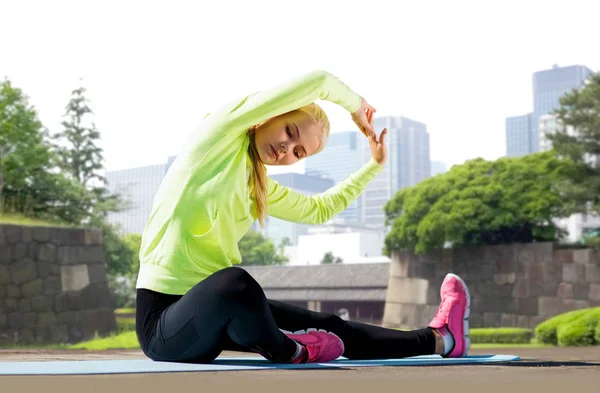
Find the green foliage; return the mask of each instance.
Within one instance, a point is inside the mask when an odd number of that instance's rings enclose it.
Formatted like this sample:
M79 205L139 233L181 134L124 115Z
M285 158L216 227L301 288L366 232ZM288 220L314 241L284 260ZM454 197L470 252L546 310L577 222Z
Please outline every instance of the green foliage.
M339 257L335 257L331 251L330 251L325 254L320 262L322 264L336 264L343 263L343 259L342 259Z
M119 317L117 316L116 320L119 334L120 333L127 332L136 330L136 321L135 317L125 317L127 318Z
M526 344L530 343L533 335L532 329L522 328L474 328L470 330L470 337L473 344L483 343L516 344Z
M555 316L537 325L535 331L535 337L539 342L547 344L558 345L558 336L557 331L559 326L566 325L584 315L595 309L581 309L579 310L575 310Z
M277 250L272 241L256 231L250 231L247 232L238 244L239 250L242 257L242 265L281 265L287 263L288 259L283 255L281 254L281 250Z
M393 249L408 250L418 253L441 248L448 242L456 246L464 246L484 244L502 244L516 242L551 241L558 239L564 232L554 224L553 218L569 216L572 207L562 198L557 186L576 170L571 160L558 158L554 152L544 152L517 158L502 158L495 161L476 159L454 167L448 172L425 180L412 187L401 190L385 205L386 221L392 228L385 241L385 251L388 256Z
M586 212L589 206L600 214L600 165L594 163L591 157L599 158L600 152L600 74L598 73L589 79L583 88L574 90L560 98L560 107L553 113L558 117L559 128L557 132L547 136L553 147L559 154L571 158L580 168L564 187L565 195L577 205L579 211Z
M600 343L600 341L596 341L594 337L597 325L600 323L600 308L599 308L589 310L570 321L562 324L557 327L557 341L559 346L582 346L595 345Z
M600 321L598 321L598 325L597 323L595 330L594 338L598 344L599 342L600 344Z

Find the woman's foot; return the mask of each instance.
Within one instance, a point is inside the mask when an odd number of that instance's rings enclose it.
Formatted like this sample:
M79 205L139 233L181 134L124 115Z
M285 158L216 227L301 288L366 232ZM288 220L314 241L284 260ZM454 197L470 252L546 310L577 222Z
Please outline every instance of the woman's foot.
M296 355L291 361L296 364L301 363L325 362L334 360L343 355L344 349L344 345L341 339L333 333L324 330L308 329L306 331L302 330L291 333L284 331L285 335L301 345L302 353Z
M448 274L445 278L440 288L441 302L438 311L429 325L439 333L445 344L443 357L462 357L467 355L470 347L469 328L468 319L470 311L470 297L468 289L463 280L458 276L454 274Z

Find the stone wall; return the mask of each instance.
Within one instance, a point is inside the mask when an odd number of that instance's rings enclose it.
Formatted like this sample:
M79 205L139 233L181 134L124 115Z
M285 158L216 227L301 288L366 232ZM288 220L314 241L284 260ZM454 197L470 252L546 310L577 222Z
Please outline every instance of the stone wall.
M112 307L112 301L108 286L102 234L101 230L0 225L0 345L12 344L53 343L71 343L93 338L96 333L103 335L117 330L116 322Z
M418 328L427 326L438 308L440 300L439 288L446 273L452 272L462 276L469 288L472 297L470 327L524 327L533 328L540 322L560 313L576 309L600 306L600 254L588 249L556 249L552 243L535 243L439 250L423 255L416 255L406 252L395 252L392 256L383 325L389 327Z

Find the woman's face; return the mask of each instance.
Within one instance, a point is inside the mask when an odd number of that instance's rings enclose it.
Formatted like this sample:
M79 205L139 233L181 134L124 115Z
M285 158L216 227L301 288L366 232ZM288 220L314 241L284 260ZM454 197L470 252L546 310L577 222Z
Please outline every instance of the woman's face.
M265 165L292 165L300 160L313 154L320 148L322 131L313 119L305 113L298 111L292 111L269 120L258 127L255 134L255 144L261 160Z

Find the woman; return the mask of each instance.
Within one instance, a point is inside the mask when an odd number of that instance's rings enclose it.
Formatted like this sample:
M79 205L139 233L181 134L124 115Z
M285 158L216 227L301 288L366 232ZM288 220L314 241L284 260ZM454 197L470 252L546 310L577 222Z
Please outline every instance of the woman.
M266 91L253 94L233 102L206 116L187 142L167 173L155 197L151 215L143 233L137 287L136 329L141 348L149 358L160 361L191 362L211 362L224 350L255 352L274 362L327 362L342 355L351 359L394 358L438 353L444 356L464 356L468 350L468 290L460 278L448 274L442 286L442 304L429 327L409 332L399 331L343 320L333 314L317 313L266 298L260 286L245 270L231 266L242 261L237 244L257 218L262 226L266 214L293 222L315 224L325 223L350 205L382 169L387 155L384 142L387 129L377 138L371 123L375 109L343 83L327 72L315 71ZM314 102L318 98L339 104L350 112L355 123L368 139L372 154L371 160L346 180L322 194L305 196L279 185L267 176L265 165L290 165L323 149L329 132L329 123L324 112Z

